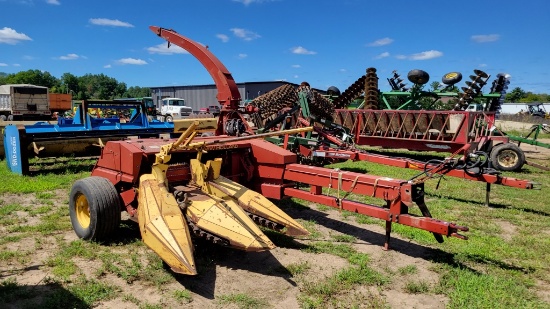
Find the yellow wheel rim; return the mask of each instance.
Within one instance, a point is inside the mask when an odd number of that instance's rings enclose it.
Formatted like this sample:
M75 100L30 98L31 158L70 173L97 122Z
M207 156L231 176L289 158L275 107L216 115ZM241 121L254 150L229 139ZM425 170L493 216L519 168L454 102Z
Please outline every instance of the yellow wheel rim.
M82 228L88 228L90 224L90 211L87 199L83 194L79 194L76 198L75 201L76 207L75 211L76 213L76 217L79 223Z
M498 156L498 163L505 167L511 167L515 165L519 159L517 155L514 151L510 150L503 150Z
M454 78L458 76L459 75L455 72L451 72L453 73L449 73L445 75L445 78Z

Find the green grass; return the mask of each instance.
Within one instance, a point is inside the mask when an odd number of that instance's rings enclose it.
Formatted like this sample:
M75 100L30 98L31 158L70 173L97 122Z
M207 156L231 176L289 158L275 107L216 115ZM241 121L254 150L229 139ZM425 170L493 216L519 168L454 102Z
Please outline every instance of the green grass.
M81 278L74 284L69 286L68 289L71 292L79 299L83 301L86 305L92 306L98 302L108 300L116 297L120 290L119 288L113 285L103 283L100 281Z
M398 269L398 273L401 275L408 275L415 274L418 272L418 268L414 265L406 265L408 266L401 267Z
M411 294L423 294L428 292L430 288L428 283L425 281L410 281L406 283L405 287L405 291Z
M56 189L68 189L74 181L89 175L89 169L86 171L78 171L75 173L70 167L82 164L92 166L94 162L93 160L88 160L84 162L78 162L68 161L64 163L65 173L61 174L57 172L45 173L40 173L34 176L24 176L11 173L8 168L5 160L0 160L0 179L2 179L2 186L0 186L0 194L8 193L17 194L40 193L39 198L49 198L54 194L50 192Z
M526 190L493 185L491 195L491 207L484 206L485 196L485 184L448 177L443 178L438 187L437 180L428 180L425 186L427 204L434 217L468 226L471 230L465 234L471 239L465 241L450 239L440 245L435 243L432 234L398 224L393 224L393 233L427 246L433 246L446 253L432 259L440 267L434 267L441 275L441 284L446 288L438 288L436 292L447 295L450 300L449 307L485 308L489 307L506 308L535 308L550 307L536 296L533 280L542 280L546 285L550 283L550 237L544 236L550 234L550 204L544 202L545 193L550 189L548 172L526 166L521 173L505 172L504 176L531 180L542 184L542 190ZM364 162L347 162L331 165L335 167L401 179L408 179L419 172ZM429 293L430 289L426 282L411 279L405 286L405 290L410 293ZM374 219L355 214L348 214L358 222L364 224L374 224L384 227L384 221ZM401 275L410 275L418 270L408 266L397 271ZM373 203L372 198L356 197L362 202ZM418 213L414 207L411 212ZM437 153L430 155L443 156Z
M241 309L248 309L267 308L269 307L267 303L261 299L255 298L245 294L239 293L234 294L230 294L224 295L217 297L219 304L224 305L234 304Z
M178 302L182 304L190 303L194 300L193 299L191 292L187 290L176 290L174 291L173 292L173 298L177 300Z
M360 286L383 286L389 282L389 278L383 275L368 265L370 259L367 254L359 253L350 244L337 244L325 241L313 242L308 248L302 249L308 252L315 253L328 253L346 259L351 265L325 278L304 278L302 292L299 299L301 305L305 308L323 308L345 304L346 307L351 305L346 300L334 296L353 290ZM380 300L375 297L375 304L381 304ZM372 295L366 298L371 298Z
M311 267L311 265L306 261L304 261L306 262L289 264L286 268L293 276L297 276L306 273Z
M268 274L291 277L300 290L298 301L302 308L386 308L384 297L369 291L393 289L393 282L401 282L402 292L423 295L441 294L447 298L447 308L550 308L538 292L550 284L550 204L546 202L550 188L550 173L526 165L520 173L506 172L504 176L531 180L542 184L542 190L525 190L493 185L491 193L491 207L485 207L485 184L448 177L428 180L425 184L425 199L434 218L469 226L468 241L445 237L445 243L438 244L430 233L398 224L392 224L392 235L399 236L428 252L418 257L430 262L430 269L439 276L437 281L429 282L420 277L419 264L396 268L374 266L371 257L354 249L361 235L325 234L316 220L302 216L297 220L313 234L304 241L298 242L289 237L273 232L265 232L278 246L286 249L301 250L306 254L327 254L343 258L349 264L321 278L313 278L314 264L305 260L282 266L286 271ZM0 279L0 304L28 298L21 304L22 308L92 307L110 299L117 298L143 308L167 308L162 304L139 302L135 296L121 293L121 287L103 283L104 278L114 275L130 286L138 284L154 287L168 299L181 306L193 301L192 282L204 279L201 275L211 273L215 267L215 258L201 256L196 258L210 262L200 263L200 274L192 279L181 280L165 267L161 259L138 240L125 241L121 244L99 244L83 241L68 241L62 236L71 230L65 196L60 202L55 190L68 190L76 179L88 176L88 172L39 174L33 177L15 176L7 172L4 161L0 161L0 176L3 180L0 195L7 194L25 195L25 199L14 201L0 200L0 265L14 265L13 275L20 269L42 263L48 277L41 282L53 288L41 298L14 279ZM330 167L406 180L418 175L418 171L395 168L366 162L343 162ZM274 305L249 292L216 296L216 303L242 308L265 308ZM281 202L283 209L301 213L313 211L334 211L329 207L295 200ZM370 225L385 227L384 221L346 211L338 212L344 222L356 221L368 230ZM347 198L375 205L384 205L384 200L351 194ZM398 155L430 156L443 158L446 154L434 153L413 153L381 151ZM88 261L97 263L96 269L85 277L80 267ZM36 250L48 250L51 254L42 261L34 261ZM22 250L13 249L13 244L20 241L30 241L30 246ZM396 242L392 242L393 249L399 252L404 249ZM416 206L409 208L412 214L420 214Z

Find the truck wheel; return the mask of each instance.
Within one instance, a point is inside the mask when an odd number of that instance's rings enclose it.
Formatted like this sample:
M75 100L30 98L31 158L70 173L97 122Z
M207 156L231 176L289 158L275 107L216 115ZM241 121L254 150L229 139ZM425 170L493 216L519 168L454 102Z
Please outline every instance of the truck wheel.
M409 81L415 84L417 84L421 85L425 84L429 81L429 77L430 78L428 73L422 70L416 69L409 71L407 76Z
M165 118L165 122L173 122L173 117L169 115L168 114Z
M7 121L13 121L14 119L13 115L8 115L7 117Z
M462 79L462 74L459 72L452 72L448 73L442 77L442 82L446 85L453 85L461 81Z
M6 121L7 119L8 118L4 115L0 115L0 121Z
M525 155L521 149L517 145L510 143L503 143L505 144L500 144L492 148L490 155L493 167L498 170L505 171L519 171L525 163Z
M121 219L121 211L118 192L112 183L108 180L102 177L92 176L76 181L71 189L70 196L69 206L71 222L74 230L78 237L87 240L103 240L115 231L119 227Z

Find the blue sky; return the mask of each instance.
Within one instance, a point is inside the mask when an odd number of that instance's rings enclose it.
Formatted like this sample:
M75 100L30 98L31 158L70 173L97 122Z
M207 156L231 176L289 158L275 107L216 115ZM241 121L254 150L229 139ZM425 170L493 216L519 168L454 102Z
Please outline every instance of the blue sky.
M67 72L80 76L88 73L105 74L131 86L160 86L213 84L213 79L194 57L174 47L166 50L166 42L147 29L151 25L174 29L179 33L208 47L230 71L236 82L285 80L296 83L307 81L315 88L324 89L332 85L344 90L371 67L378 69L381 90L390 90L386 80L395 69L404 77L410 69L421 69L430 73L430 82L437 81L447 72L457 71L468 77L474 69L481 69L494 77L498 72L511 74L511 88L517 87L537 93L550 93L550 0L433 1L305 0L184 0L180 1L120 0L0 0L0 72L13 73L33 69L47 71L58 77Z

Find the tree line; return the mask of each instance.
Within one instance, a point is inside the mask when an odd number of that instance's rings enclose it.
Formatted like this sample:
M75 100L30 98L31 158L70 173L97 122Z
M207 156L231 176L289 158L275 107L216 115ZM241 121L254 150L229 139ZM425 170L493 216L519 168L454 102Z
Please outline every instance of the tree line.
M16 73L8 74L0 72L0 85L9 84L30 84L48 87L52 93L71 93L76 100L91 99L109 100L119 98L142 97L151 96L151 92L150 88L137 86L127 87L126 83L117 81L116 79L103 74L86 74L82 76L76 76L70 73L64 73L61 78L57 78L46 71L34 70L29 70ZM518 87L516 87L506 93L505 102L523 103L536 102L550 102L550 94L538 94L526 91ZM437 81L430 83L431 91L441 88L441 84ZM459 92L458 87L454 87L450 91ZM429 104L430 100L425 103Z
M69 93L73 95L73 99L78 100L90 99L109 100L120 98L142 97L151 96L151 90L146 87L141 87L137 86L127 87L126 83L117 81L116 79L103 74L86 74L82 76L76 76L70 73L64 73L61 78L57 78L46 71L34 70L29 70L16 73L8 74L0 72L0 85L11 84L30 84L40 86L48 87L51 93Z

